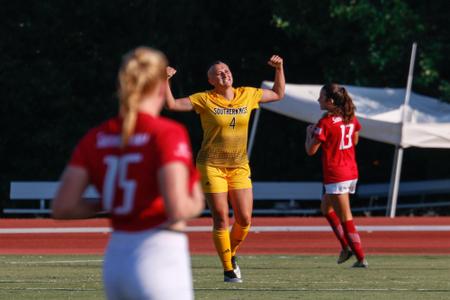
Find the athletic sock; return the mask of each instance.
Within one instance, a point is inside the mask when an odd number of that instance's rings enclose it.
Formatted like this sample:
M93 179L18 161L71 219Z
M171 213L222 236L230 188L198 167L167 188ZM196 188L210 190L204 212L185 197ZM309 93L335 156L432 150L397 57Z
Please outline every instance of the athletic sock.
M217 229L213 230L213 238L216 249L223 266L224 270L227 271L233 270L231 259L230 240L230 234L228 229Z
M348 243L350 247L356 256L359 262L363 260L365 256L363 251L361 242L360 237L358 233L354 224L353 220L349 220L344 222L343 227Z
M342 249L346 249L348 247L348 243L344 233L343 227L337 215L333 209L332 211L328 212L325 216L329 224L332 228L335 235L339 241L341 245Z
M230 233L231 251L231 255L234 256L236 255L236 252L240 245L245 239L250 229L250 223L246 226L242 226L236 222L235 222L232 227L231 234Z

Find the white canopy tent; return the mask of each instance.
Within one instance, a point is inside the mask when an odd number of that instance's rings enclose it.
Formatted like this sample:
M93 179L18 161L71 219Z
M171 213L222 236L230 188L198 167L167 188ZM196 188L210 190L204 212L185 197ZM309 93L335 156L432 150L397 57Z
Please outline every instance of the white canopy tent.
M363 128L360 135L371 140L392 144L397 146L391 183L391 191L396 179L397 185L400 176L401 160L398 149L411 147L434 148L450 148L450 105L436 99L414 93L406 96L408 89L374 88L350 86L344 85L351 95L357 108L356 114ZM261 108L309 123L316 123L323 113L319 107L318 101L321 85L310 85L286 84L285 96L282 101L262 105ZM249 155L253 146L260 110L255 117L249 144ZM263 88L271 88L274 83L265 81L261 84ZM394 191L395 203L390 206L396 206L396 193ZM410 97L409 103L404 100ZM395 208L391 217L395 216ZM400 168L397 167L400 159Z
M363 128L360 135L368 139L400 146L404 148L412 147L431 148L450 148L450 105L436 99L412 93L407 113L406 121L403 126L404 133L401 135L402 123L402 116L404 108L405 89L379 88L358 87L345 85L357 108L356 115ZM305 122L316 123L324 112L319 109L318 101L321 85L309 85L287 84L284 99L278 102L267 104L260 106L264 109L278 113ZM262 87L271 89L273 82L263 82Z

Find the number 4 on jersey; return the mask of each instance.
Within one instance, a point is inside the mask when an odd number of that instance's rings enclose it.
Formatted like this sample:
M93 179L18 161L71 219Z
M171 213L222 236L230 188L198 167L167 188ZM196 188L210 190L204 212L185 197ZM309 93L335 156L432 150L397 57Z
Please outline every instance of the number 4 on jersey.
M233 117L229 125L231 127L234 129L236 125L236 117Z

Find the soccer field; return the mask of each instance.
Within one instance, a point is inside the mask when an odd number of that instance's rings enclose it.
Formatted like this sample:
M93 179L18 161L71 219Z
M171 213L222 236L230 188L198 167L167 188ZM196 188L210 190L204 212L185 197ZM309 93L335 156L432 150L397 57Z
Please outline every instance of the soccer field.
M290 256L273 255L243 256L239 261L245 282L241 284L223 284L223 274L217 257L196 255L192 259L196 299L256 299L260 300L269 299L414 299L450 299L450 256L369 256L370 269L350 269L351 263L336 265L334 256ZM102 257L81 255L59 256L26 256L8 255L0 257L0 299L104 299L102 287L101 272Z

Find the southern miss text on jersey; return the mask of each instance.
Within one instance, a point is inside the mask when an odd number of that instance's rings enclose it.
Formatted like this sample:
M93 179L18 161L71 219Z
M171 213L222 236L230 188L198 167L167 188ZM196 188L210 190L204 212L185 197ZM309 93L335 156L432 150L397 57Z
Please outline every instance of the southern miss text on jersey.
M220 167L234 167L243 165L248 163L247 150L247 138L249 121L252 110L258 108L263 93L261 89L249 87L233 88L234 94L234 99L228 100L211 90L191 95L189 98L195 110L200 116L203 132L203 139L201 148L197 156L197 163Z
M186 130L180 125L167 119L153 116L139 112L134 133L130 138L127 147L121 149L121 118L114 118L89 131L82 139L73 152L70 165L85 168L88 172L90 180L98 190L102 198L99 208L109 213L112 221L113 228L118 230L135 231L149 229L159 225L167 220L162 196L159 190L157 175L158 170L164 165L174 161L179 161L186 165L190 172L191 185L200 177L193 164L190 143Z

